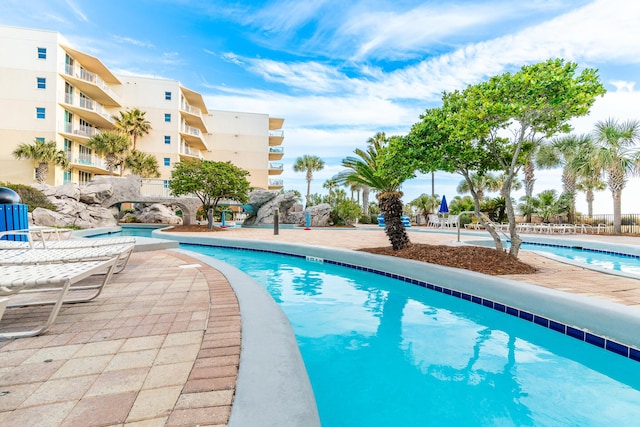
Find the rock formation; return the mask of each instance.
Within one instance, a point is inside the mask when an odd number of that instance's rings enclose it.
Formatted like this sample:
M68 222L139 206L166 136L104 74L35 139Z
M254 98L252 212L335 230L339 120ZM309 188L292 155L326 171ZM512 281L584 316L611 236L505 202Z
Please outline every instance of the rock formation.
M120 221L125 222L129 222L128 219L135 217L138 221L135 222L148 223L171 224L173 225L182 224L182 219L175 214L175 209L169 208L168 206L161 204L154 204L147 206L136 204L136 208L135 212L125 214Z
M331 206L327 204L323 204L310 207L303 211L297 200L295 193L289 192L282 194L276 191L257 190L250 193L248 202L245 208L249 213L249 215L242 224L250 226L268 225L274 223L274 212L277 207L279 214L279 223L284 224L294 224L300 226L304 226L306 221L306 214L309 213L311 217L311 226L316 227L323 227L329 225L329 215L331 211Z

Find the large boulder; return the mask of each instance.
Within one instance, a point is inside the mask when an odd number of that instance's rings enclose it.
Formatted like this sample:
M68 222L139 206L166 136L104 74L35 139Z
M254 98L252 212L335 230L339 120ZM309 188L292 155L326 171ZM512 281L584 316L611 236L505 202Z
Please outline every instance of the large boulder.
M141 211L137 211L131 214L126 214L121 220L127 223L127 219L135 216L141 223L156 223L177 225L182 224L182 219L176 215L172 209L165 205L161 204L154 204L144 207Z
M101 205L107 200L112 197L114 192L114 188L112 184L107 182L92 181L87 185L82 187L80 192L80 196L79 200L84 203L89 204L94 204Z
M117 225L117 222L111 210L97 206L88 206L72 199L53 199L52 201L56 206L57 210L53 211L42 208L35 208L32 214L33 224L45 226L76 226L82 228L109 227Z
M297 202L296 193L290 192L282 194L272 191L259 190L252 192L249 196L249 217L242 223L245 225L266 225L274 223L274 212L277 208L279 212L279 223L292 223L288 217L288 213Z

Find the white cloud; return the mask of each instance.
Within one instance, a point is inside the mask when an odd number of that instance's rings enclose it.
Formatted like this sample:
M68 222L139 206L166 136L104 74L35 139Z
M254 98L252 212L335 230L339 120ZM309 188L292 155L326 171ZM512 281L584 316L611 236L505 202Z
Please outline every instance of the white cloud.
M151 48L155 46L152 43L139 40L129 37L128 37L113 35L112 37L115 41L119 43L128 44L139 47Z
M73 13L77 18L79 20L83 22L89 22L89 20L87 17L79 7L71 0L66 0L67 6L71 9Z

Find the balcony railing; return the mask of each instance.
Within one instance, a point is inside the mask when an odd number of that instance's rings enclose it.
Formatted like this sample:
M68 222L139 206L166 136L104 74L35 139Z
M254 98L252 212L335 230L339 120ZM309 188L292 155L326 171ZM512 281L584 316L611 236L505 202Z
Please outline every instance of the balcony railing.
M92 99L85 96L79 97L79 101L77 105L74 102L74 96L71 94L65 93L65 103L71 105L77 106L83 109L92 111L98 114L108 121L114 124L114 120L112 116L103 105L97 102Z
M283 163L276 163L270 162L269 165L269 169L272 170L283 170L284 168Z
M197 157L200 159L204 159L204 157L201 152L202 151L193 148L187 145L182 145L180 151L181 154L193 156Z
M95 154L79 154L77 158L72 162L74 163L86 166L91 166L106 170L108 170L107 164L103 158ZM114 172L117 172L119 168L114 166Z
M273 131L269 131L269 136L272 137L284 137L284 131L282 130L271 130Z
M186 125L183 125L181 130L184 134L185 133L200 137L202 136L201 131L197 128Z
M282 187L283 185L283 180L281 179L270 179L269 182L269 186L278 187Z
M76 67L65 63L65 74L94 84L113 97L118 97L112 90L104 81L100 76L85 69L81 67Z
M278 154L282 154L284 151L284 147L280 146L276 147L269 147L269 153Z
M89 138L95 135L98 131L94 127L78 125L74 126L70 123L64 123L63 130L67 133L85 137Z
M195 107L192 106L185 102L183 104L182 102L181 108L182 110L195 115L201 116L201 111L199 108Z

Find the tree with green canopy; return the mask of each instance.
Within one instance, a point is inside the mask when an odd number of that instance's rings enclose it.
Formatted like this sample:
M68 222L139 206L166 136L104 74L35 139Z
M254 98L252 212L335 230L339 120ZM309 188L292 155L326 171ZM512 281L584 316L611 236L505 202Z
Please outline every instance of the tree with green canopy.
M441 202L439 196L440 195L429 195L424 193L419 196L410 202L409 201L409 205L414 207L418 210L419 214L423 216L426 223L428 223L428 215L435 213L437 209Z
M614 234L621 234L621 196L629 176L638 175L640 171L640 151L637 145L640 140L640 122L633 120L621 122L610 118L606 120L597 122L593 134L594 142L596 146L594 161L595 167L605 172L607 184L612 194L614 218Z
M522 243L516 229L515 212L511 195L511 186L514 178L522 166L528 161L535 146L543 138L549 138L558 133L566 133L571 132L570 119L588 114L597 96L603 95L606 91L599 80L596 69L585 68L577 75L577 64L559 59L551 59L544 62L524 66L514 74L506 73L475 86L471 86L467 96L471 105L475 106L475 120L485 123L488 119L492 124L490 133L483 139L483 145L500 164L506 176L502 192L505 199L511 245L509 253L516 258ZM502 131L510 132L512 137L505 137Z
M571 134L544 142L539 148L535 161L538 166L544 169L552 169L562 165L562 175L561 180L563 188L563 194L566 194L570 203L568 214L568 222L574 223L576 210L575 205L575 201L579 172L579 168L575 167L576 159L581 158L581 152L593 152L591 141L589 135L573 135Z
M11 154L17 159L28 159L33 160L38 163L36 170L36 179L38 183L42 184L46 182L50 163L60 166L64 169L69 168L69 161L64 151L58 149L55 141L51 140L47 142L36 140L31 144L21 143Z
M522 242L516 230L515 213L511 192L514 179L519 171L530 158L533 150L541 138L549 138L558 133L567 133L572 129L568 122L573 118L587 114L597 96L604 94L605 90L594 69L585 69L577 75L577 64L559 59L551 59L544 62L524 66L516 73L505 73L475 85L468 86L465 90L443 94L443 108L429 110L412 129L410 139L411 145L394 151L399 155L398 162L415 156L415 161L407 162L407 166L423 171L438 170L461 173L470 184L470 171L481 173L491 170L501 170L505 175L502 196L505 200L511 244L509 253L516 258ZM503 248L496 235L492 234L497 249ZM473 197L477 202L477 192L471 191Z
M313 178L313 172L319 171L324 168L324 161L317 156L313 155L304 155L301 157L297 158L293 166L293 170L296 172L305 172L306 174L307 187L306 198L306 203L309 207L309 202L310 190L311 182Z
M169 182L169 188L174 196L193 195L200 200L204 211L208 212L217 208L219 202L225 198L242 204L248 202L248 194L251 189L248 179L249 172L234 165L230 162L220 162L205 160L195 159L176 163L171 173L171 178ZM208 226L210 230L213 226L210 218Z
M500 191L503 182L490 173L481 174L475 173L470 174L470 180L475 188L480 204L484 203L484 195L485 191L491 192ZM465 180L461 181L456 189L457 192L462 194L470 192L470 188L469 183Z
M137 150L137 139L147 134L151 131L151 123L145 117L146 112L141 111L137 108L132 109L128 109L124 112L120 111L118 116L113 117L117 128L129 136L131 140L133 150Z
M129 153L125 159L123 169L126 168L130 170L134 174L144 178L155 178L160 177L159 166L156 157L151 154L142 152L135 149Z
M403 138L397 135L384 140L380 139L368 146L366 150L355 149L356 156L350 156L342 160L342 165L348 170L338 175L339 182L348 183L356 183L367 186L377 191L377 198L379 202L379 207L385 222L385 231L392 245L393 250L403 249L409 246L410 242L401 218L403 211L401 184L407 179L412 176L413 172L406 174L387 157L387 148L393 141Z
M99 132L92 136L86 144L90 148L100 155L105 157L106 166L109 171L110 175L113 175L116 166L122 164L129 151L130 147L129 139L126 135L119 131L107 131L103 132Z

